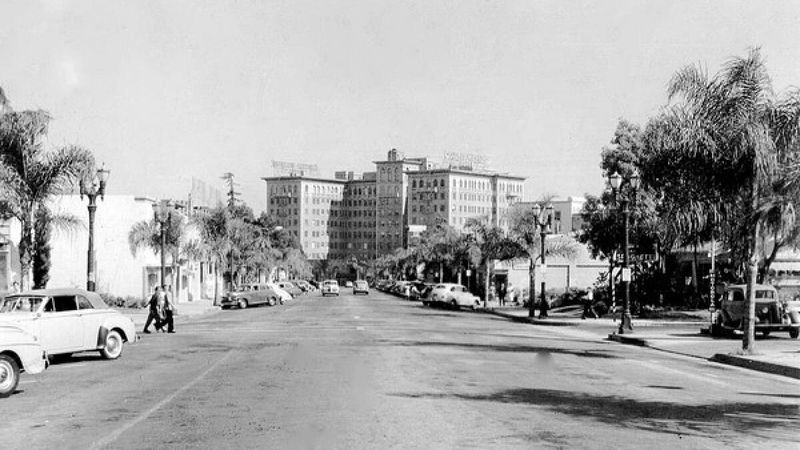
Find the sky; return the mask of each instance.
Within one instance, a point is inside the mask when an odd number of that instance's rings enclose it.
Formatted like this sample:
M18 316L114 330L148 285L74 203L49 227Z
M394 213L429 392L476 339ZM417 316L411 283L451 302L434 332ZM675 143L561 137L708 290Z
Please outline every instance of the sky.
M528 200L548 193L562 197L599 193L604 183L599 167L601 149L608 144L620 117L644 125L666 102L666 85L675 71L688 64L701 64L713 74L730 57L745 55L750 47L760 46L776 91L800 84L800 1L480 1L460 0L254 1L0 1L0 7L0 83L16 110L42 108L54 117L49 134L50 146L78 145L90 150L111 172L107 193L186 198L194 176L224 190L221 175L232 172L244 199L256 212L266 209L264 177L272 175L271 160L318 164L322 176L332 176L335 170L370 171L394 147L410 156L441 157L445 151L485 155L493 169L527 178L525 189Z

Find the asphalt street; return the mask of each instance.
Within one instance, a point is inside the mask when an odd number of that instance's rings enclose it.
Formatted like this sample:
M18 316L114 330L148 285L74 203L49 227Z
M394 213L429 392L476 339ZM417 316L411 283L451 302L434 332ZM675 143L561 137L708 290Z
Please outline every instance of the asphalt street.
M486 314L429 308L374 292L370 296L302 297L282 306L220 311L177 324L177 334L150 334L128 347L118 361L103 361L93 354L81 354L55 364L41 375L23 375L19 393L0 401L0 449L311 448L754 448L797 448L800 443L800 383L794 380L648 349L601 341L590 333L569 327L534 327Z

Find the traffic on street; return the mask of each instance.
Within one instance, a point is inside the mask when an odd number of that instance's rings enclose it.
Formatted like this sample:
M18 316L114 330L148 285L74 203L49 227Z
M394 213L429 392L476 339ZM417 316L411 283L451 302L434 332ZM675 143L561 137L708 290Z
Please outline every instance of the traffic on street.
M537 327L467 310L436 309L378 292L357 296L345 291L334 299L315 292L279 307L223 310L181 321L178 335L146 334L118 360L108 362L95 353L78 354L53 364L45 373L23 377L18 393L3 400L4 419L0 427L4 448L389 448L612 448L750 448L766 441L775 447L791 448L799 443L798 381L608 341L575 327Z

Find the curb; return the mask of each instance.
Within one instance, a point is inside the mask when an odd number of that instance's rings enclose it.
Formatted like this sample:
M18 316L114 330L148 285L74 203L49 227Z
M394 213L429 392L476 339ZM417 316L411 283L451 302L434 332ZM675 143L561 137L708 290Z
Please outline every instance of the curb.
M722 354L716 354L709 358L668 350L663 350L657 347L652 346L646 339L613 333L608 335L608 340L618 342L624 344L651 348L652 349L665 351L691 357L699 358L714 362L743 368L756 371L798 379L800 379L800 368L793 367L734 355Z
M779 364L756 360L749 358L725 354L715 354L708 360L716 362L735 366L757 371L769 373L788 377L796 379L800 379L800 368L792 367Z
M579 324L569 321L565 321L554 319L541 319L515 315L493 310L483 310L484 312L511 320L515 322L528 323L535 325L552 326L576 326Z

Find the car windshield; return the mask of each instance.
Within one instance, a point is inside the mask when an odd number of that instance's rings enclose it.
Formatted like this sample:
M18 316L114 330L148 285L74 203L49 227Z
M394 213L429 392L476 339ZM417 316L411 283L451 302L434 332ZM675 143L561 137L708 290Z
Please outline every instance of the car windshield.
M40 305L46 299L41 297L10 297L3 300L2 306L0 306L0 313L21 312L34 312L38 310Z
M756 298L762 299L763 298L767 298L771 299L775 298L775 292L771 290L757 290L756 293Z
M333 285L337 285L339 284L335 281L326 281L325 280L324 285L328 285L333 286Z

